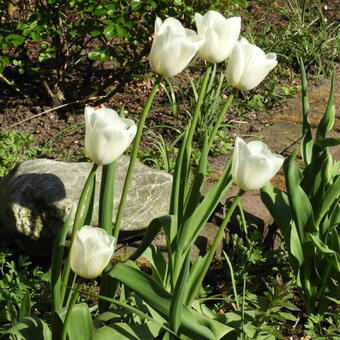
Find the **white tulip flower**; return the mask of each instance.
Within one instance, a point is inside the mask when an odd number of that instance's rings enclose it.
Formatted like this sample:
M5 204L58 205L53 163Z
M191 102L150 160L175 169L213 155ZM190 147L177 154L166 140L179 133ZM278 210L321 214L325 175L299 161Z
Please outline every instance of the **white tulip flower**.
M236 43L233 51L229 59L226 74L229 85L230 85L241 90L248 91L258 86L271 70L277 65L276 54L274 53L265 54L263 50L256 46L249 43L246 39L242 38L239 42Z
M90 159L95 163L99 165L106 165L111 163L123 154L123 153L131 143L136 133L137 128L134 122L129 119L120 118L118 114L113 109L105 108L95 109L91 107L85 107L85 122L86 126L85 139L85 150Z
M234 183L238 185L243 191L255 190L259 189L266 185L279 170L283 164L284 158L280 155L272 153L264 142L257 141L253 141L247 144L242 138L237 137L236 139L232 162L232 176Z
M109 262L113 254L114 250L115 238L107 233L104 229L90 226L83 226L77 233L74 241L71 247L70 256L70 264L74 273L84 278L91 279L95 278L100 275Z
M204 42L204 39L198 36L195 31L184 28L179 20L169 17L164 22L158 17L155 22L155 28L154 37L149 58L150 65L153 71L165 77L171 77L176 75L182 71L187 66Z
M230 55L239 37L241 26L241 17L236 17L226 18L218 12L214 11L209 11L203 16L197 13L195 15L195 19L198 35L203 37L205 41L202 47L199 49L198 54L201 58L211 63L218 63L227 59Z

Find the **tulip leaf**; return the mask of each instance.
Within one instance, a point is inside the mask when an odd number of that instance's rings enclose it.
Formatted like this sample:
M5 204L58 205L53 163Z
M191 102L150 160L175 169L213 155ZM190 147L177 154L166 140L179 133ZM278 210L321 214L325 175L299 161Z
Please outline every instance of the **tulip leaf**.
M137 324L118 322L116 322L97 329L94 333L93 340L113 340L111 339L120 340L128 340L126 339L135 340L145 340L156 339L160 329L161 328L149 322L141 324Z
M19 339L28 340L52 340L52 334L47 324L42 320L35 316L27 317L21 320L12 327L11 328L1 332L2 335L16 335Z
M289 157L284 163L285 175L289 201L297 228L301 242L304 243L304 239L307 233L315 230L314 223L313 211L311 203L308 197L301 187L300 185L301 177L301 173L298 167L295 163L296 152L293 152Z
M329 255L333 260L331 262L338 272L340 272L340 254L337 252L329 248L328 245L327 245L321 241L319 237L316 235L311 234L310 237L315 246L324 254Z
M320 138L316 141L316 145L321 148L336 146L340 144L340 138Z
M31 315L31 302L30 293L27 291L22 300L21 300L19 312L19 319L22 319L26 317L30 317Z
M181 179L183 172L185 176L187 169L183 171L183 167L187 164L186 159L186 146L188 139L188 133L189 129L186 129L180 150L176 160L176 163L173 178L172 190L170 202L170 214L178 216L179 209L183 209L183 201L184 197L183 190L184 190L183 186L188 185Z
M202 201L197 207L193 213L184 223L184 225L181 231L181 234L178 238L179 241L177 245L182 254L186 254L198 236L201 229L205 224L208 220L220 201L224 194L228 191L230 186L232 182L231 169L231 158L226 165L224 172L222 176L216 184L211 188Z
M340 176L337 176L335 181L328 189L320 201L320 203L318 211L316 215L316 224L318 225L321 221L325 214L329 211L330 207L334 204L334 202L339 200L340 190Z
M189 271L191 255L189 251L183 264L173 292L173 297L171 301L170 310L170 325L172 329L176 334L181 324L182 312L184 304L187 294L187 279Z
M116 278L138 294L141 298L164 318L168 320L170 315L171 295L153 279L146 274L132 267L126 263L121 263L114 266L109 274ZM214 340L219 339L224 335L233 330L233 329L198 313L183 306L182 315L182 323L178 331L195 339L209 339Z
M165 216L159 217L152 220L149 225L144 234L144 236L140 246L129 258L130 260L134 261L143 254L145 250L149 247L151 243L162 228L164 229L166 236L169 240L167 242L168 246L171 241L171 237L170 232L174 231L171 229L176 229L175 220L175 216L166 215Z
M187 282L188 291L187 296L188 294L188 298L186 302L186 305L188 305L190 297L191 297L194 292L195 284L195 283L198 279L204 267L205 263L205 258L207 257L203 257L199 256L196 261L192 266L190 272Z
M93 329L92 319L91 314L89 308L86 303L80 303L74 305L71 311L70 317L68 323L67 329L68 335L69 340L87 339L90 340L92 339ZM67 310L68 309L64 308L60 311L55 312L54 316L53 339L60 339L61 331L63 325ZM55 334L55 331L59 331L59 334Z
M202 149L198 167L193 181L191 187L186 203L185 208L184 221L193 213L199 203L201 196L202 189L207 171L208 161L208 157L209 147L208 149L209 141L209 137L205 136L204 144Z
M318 126L316 134L316 141L318 144L318 141L324 139L326 136L327 132L331 130L334 124L335 118L334 94L335 90L335 72L333 72L331 84L331 86L329 98L326 110Z
M304 161L305 167L310 163L312 159L313 141L312 137L310 124L308 119L308 115L310 111L310 107L309 102L307 91L307 79L305 70L304 65L302 58L300 58L301 73L302 91L302 99L303 115L303 119L302 136L303 136L300 148L302 157Z
M52 251L51 270L51 282L52 302L54 311L58 310L61 306L62 301L61 300L60 290L61 286L61 277L63 262L64 250L67 233L71 224L71 219L73 215L73 210L72 208L67 218L59 232L54 243Z
M144 251L143 256L151 263L152 267L152 275L160 284L164 286L168 267L161 250L157 247L155 245L151 245Z
M303 253L301 242L293 218L293 214L291 209L289 205L289 201L288 197L286 193L274 187L272 184L269 183L261 189L261 198L263 203L264 203L276 222L279 226L289 250L291 255L298 261L299 266L301 266L304 258Z

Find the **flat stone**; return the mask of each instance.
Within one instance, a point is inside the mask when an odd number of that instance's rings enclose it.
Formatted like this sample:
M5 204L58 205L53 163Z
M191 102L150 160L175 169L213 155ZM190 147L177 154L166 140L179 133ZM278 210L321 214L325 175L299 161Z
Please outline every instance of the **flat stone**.
M45 159L37 159L23 162L16 166L3 180L0 184L0 225L5 228L21 247L26 251L35 255L40 255L50 253L55 236L73 207L77 205L83 187L93 163L73 163L61 162ZM153 169L137 162L134 170L132 182L129 188L126 205L123 215L121 230L130 231L142 230L146 228L152 219L168 213L172 182L172 175ZM115 186L113 222L117 211L129 161L129 157L123 155L117 162L117 169L115 179ZM101 174L101 167L98 168L96 180L96 192L94 208L91 225L96 227L98 219L98 208Z

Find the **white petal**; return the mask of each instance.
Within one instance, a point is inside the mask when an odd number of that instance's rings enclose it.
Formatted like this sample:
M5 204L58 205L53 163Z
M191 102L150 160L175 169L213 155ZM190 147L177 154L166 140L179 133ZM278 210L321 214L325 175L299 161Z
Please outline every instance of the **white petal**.
M229 85L233 87L239 88L239 83L243 73L245 65L244 55L242 52L241 44L240 43L236 43L228 62L226 73L227 80Z

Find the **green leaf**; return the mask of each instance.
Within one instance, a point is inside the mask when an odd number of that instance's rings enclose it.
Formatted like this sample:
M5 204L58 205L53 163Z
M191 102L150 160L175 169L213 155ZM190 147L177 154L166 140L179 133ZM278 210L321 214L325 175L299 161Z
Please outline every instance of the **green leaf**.
M307 91L307 79L305 71L304 64L302 58L300 58L301 73L302 91L302 98L303 116L302 141L300 146L301 152L302 157L306 167L310 163L312 158L313 142L310 125L309 123L308 116L310 109L309 101Z
M67 218L59 232L55 240L52 251L51 268L51 282L52 302L53 310L55 311L59 309L62 303L60 294L61 282L61 278L63 262L64 250L66 237L71 223L71 219L73 216L73 210L72 208Z
M340 272L340 254L337 252L329 248L326 244L321 241L317 235L315 235L311 234L310 237L316 247L324 254L330 255L332 256L328 257L333 259L331 262L338 272Z
M173 297L171 301L170 310L170 322L171 328L176 334L182 322L182 313L184 305L185 300L187 295L187 279L189 271L191 253L190 255L190 251L187 255L185 260L183 264L173 292Z
M336 180L335 181L328 189L320 201L319 207L316 214L316 225L318 226L324 216L328 211L333 204L334 202L339 200L340 190L340 176L337 176Z
M69 340L74 340L85 339L92 340L93 329L92 320L91 314L89 308L86 303L80 303L74 305L71 312L70 317L68 324L68 336ZM54 313L57 318L55 325L60 325L58 329L60 332L66 315L67 310L65 307L64 309ZM55 328L53 326L53 338L57 339L54 334Z
M23 44L25 40L26 39L22 36L17 34L8 34L10 35L6 36L5 40L10 43L17 46Z
M146 340L155 339L159 332L160 328L149 322L141 324L137 324L118 322L110 324L95 330L93 340L130 340Z
M114 26L112 25L107 26L104 30L104 34L107 38L111 38L116 36L116 31Z
M40 33L36 32L37 31L32 31L30 34L33 41L39 41L43 40L43 39Z
M31 301L29 292L27 292L22 300L20 304L19 317L19 319L22 319L26 317L30 317L31 315Z
M222 176L218 182L210 189L202 201L197 207L193 213L189 218L185 220L184 225L178 238L178 249L183 253L181 254L186 254L189 249L195 241L199 234L201 229L205 224L208 220L220 201L224 194L228 191L230 186L232 182L231 169L231 158L226 165L224 172Z
M171 295L153 279L146 274L132 267L126 263L121 263L114 266L110 273L114 277L134 291L152 308L158 312L162 317L168 320L170 315ZM218 322L203 316L185 307L184 306L182 316L182 324L179 331L186 335L190 336L196 339L209 339L214 340L219 339L224 335L233 330L233 329Z
M295 162L296 152L293 152L285 162L284 161L285 176L290 207L291 207L301 243L304 243L304 240L307 235L307 233L315 231L313 211L311 203L308 197L301 187L300 182L302 177L299 169Z
M334 94L335 90L335 72L333 72L331 84L331 86L329 98L326 110L318 126L316 134L316 140L317 144L320 139L324 139L326 136L327 132L331 130L334 124L335 118Z
M52 340L52 335L50 330L46 323L37 317L33 316L31 317L27 317L21 320L15 325L6 331L2 332L3 335L8 334L17 335L20 339L31 340Z
M144 257L151 263L152 267L152 275L160 284L164 286L168 267L167 263L165 260L161 250L157 247L154 245L150 245L143 254L143 258Z

